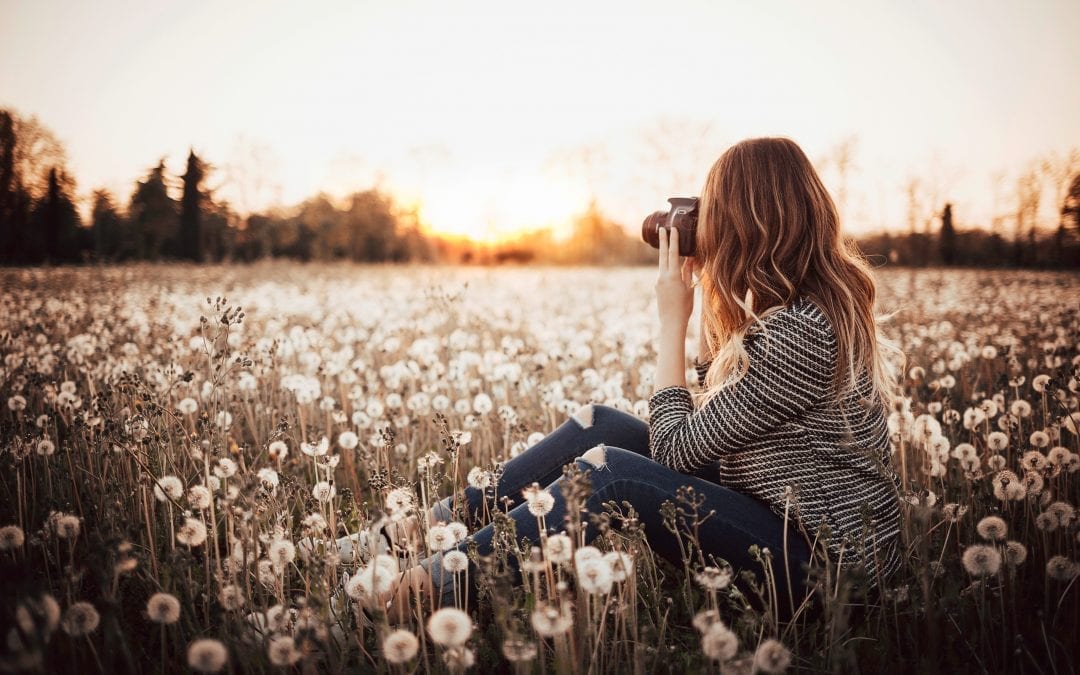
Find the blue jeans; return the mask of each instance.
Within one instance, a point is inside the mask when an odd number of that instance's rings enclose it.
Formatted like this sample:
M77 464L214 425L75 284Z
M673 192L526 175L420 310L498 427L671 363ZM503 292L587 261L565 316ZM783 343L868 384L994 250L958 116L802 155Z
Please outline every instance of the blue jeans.
M563 466L573 461L588 474L593 489L585 505L590 513L602 512L602 502L627 500L636 508L651 549L681 568L681 554L677 539L664 525L660 505L666 500L675 501L677 487L690 485L703 500L699 513L701 517L715 510L700 526L699 537L703 552L728 561L734 569L736 583L741 569L752 570L761 584L765 571L747 550L753 543L771 550L781 616L789 616L783 551L784 521L764 503L752 497L714 482L715 469L707 465L693 475L681 473L650 459L649 426L643 419L605 405L586 406L537 443L505 463L497 485L498 502L477 488L466 486L464 493L471 520L481 513L486 499L489 510L502 505L504 496L511 498L509 515L516 523L516 542L526 537L534 544L540 544L538 519L530 513L520 490L536 481L554 496L554 506L544 519L549 534L564 531L565 502L561 494ZM805 570L802 566L810 560L810 548L791 517L787 533L789 569L796 608L805 596ZM456 576L442 569L442 553L436 553L420 562L430 572L443 606L454 605ZM454 547L467 553L468 540L475 540L480 556L491 554L494 526L489 524ZM433 507L438 520L451 521L453 497L447 497ZM598 534L596 526L584 517L587 543ZM475 593L476 566L470 561L468 592ZM580 456L600 444L603 449L592 450L586 459ZM516 567L515 555L508 556Z

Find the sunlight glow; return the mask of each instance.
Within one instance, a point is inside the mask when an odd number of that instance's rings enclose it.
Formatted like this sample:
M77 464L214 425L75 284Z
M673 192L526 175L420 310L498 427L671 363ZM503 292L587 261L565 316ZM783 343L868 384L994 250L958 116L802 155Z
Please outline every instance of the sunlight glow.
M585 188L566 179L547 175L519 173L487 176L471 173L454 182L428 186L418 201L420 222L426 231L445 235L467 237L473 240L491 244L502 242L529 231L550 227L556 240L568 237L574 217L586 211L589 199Z

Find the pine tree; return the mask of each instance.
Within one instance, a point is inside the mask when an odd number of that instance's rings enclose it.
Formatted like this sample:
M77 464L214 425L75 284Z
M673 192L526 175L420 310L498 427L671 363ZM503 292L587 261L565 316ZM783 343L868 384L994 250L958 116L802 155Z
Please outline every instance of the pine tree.
M956 235L953 224L951 204L946 203L942 217L942 224L940 232L939 244L939 248L942 261L947 267L956 264Z
M197 262L203 260L204 250L204 237L201 183L206 173L205 163L190 150L185 174L181 177L183 181L183 193L181 198L179 234L177 244L177 252L180 258Z

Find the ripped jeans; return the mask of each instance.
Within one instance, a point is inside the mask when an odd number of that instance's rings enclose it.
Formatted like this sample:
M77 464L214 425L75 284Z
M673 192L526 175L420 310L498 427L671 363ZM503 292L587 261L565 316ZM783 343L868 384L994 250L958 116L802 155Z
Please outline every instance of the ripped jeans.
M600 513L603 501L630 502L636 510L651 549L681 568L679 540L664 526L660 505L666 500L674 501L679 486L692 486L703 502L699 510L700 518L715 510L699 527L699 540L707 561L709 553L732 564L734 581L741 586L740 569L753 571L759 584L764 580L764 568L747 552L752 543L771 550L780 616L790 616L787 579L784 570L784 521L761 501L708 479L716 476L713 466L705 466L692 475L679 472L650 459L649 426L643 419L605 405L586 405L547 436L504 464L495 490L483 491L468 485L464 492L470 518L477 523L486 499L489 512L510 498L508 515L516 522L516 542L526 538L536 545L540 543L539 524L522 497L522 489L536 482L554 495L554 506L544 519L549 535L562 531L567 508L561 493L563 466L573 461L588 474L592 489L585 505L590 513ZM793 520L789 518L787 534L788 569L796 608L806 595L804 566L810 559L810 549ZM441 596L442 607L455 605L455 587L465 575L446 572L442 565L442 551L420 561L431 574L435 593ZM489 524L453 547L467 554L468 540L475 540L480 556L491 554L494 526ZM436 520L452 521L453 496L434 505ZM467 591L475 596L476 565L470 559ZM585 516L585 541L590 543L599 531ZM520 582L515 554L508 557Z

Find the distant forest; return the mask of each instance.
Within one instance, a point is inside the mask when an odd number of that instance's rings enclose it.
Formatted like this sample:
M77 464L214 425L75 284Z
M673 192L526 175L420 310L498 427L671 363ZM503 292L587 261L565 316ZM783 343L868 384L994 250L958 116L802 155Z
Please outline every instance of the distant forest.
M600 211L595 202L574 220L569 244L557 241L550 229L530 231L515 239L491 245L423 232L416 211L398 207L391 196L376 189L357 191L340 201L321 193L289 209L241 215L206 186L213 167L191 150L182 176L169 176L162 159L138 180L128 203L122 206L108 190L93 190L90 220L84 223L75 202L76 180L66 168L66 152L54 134L34 117L24 118L12 110L0 109L0 265L26 265L133 261L247 262L267 258L369 262L612 264L653 264L657 252ZM1080 173L1069 173L1061 197L1059 222L1053 231L1035 226L1041 191L1035 188L1033 175L1020 177L1017 208L1009 226L961 230L954 226L951 205L946 204L934 220L905 232L868 235L856 240L866 255L904 266L944 265L1080 269Z

